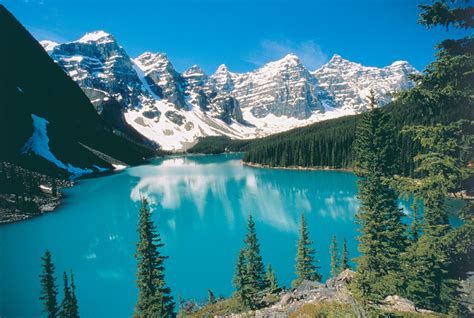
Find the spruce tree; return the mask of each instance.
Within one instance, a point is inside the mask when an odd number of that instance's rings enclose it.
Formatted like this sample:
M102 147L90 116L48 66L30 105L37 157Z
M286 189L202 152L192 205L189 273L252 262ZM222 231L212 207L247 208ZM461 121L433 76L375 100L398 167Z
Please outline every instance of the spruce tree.
M318 272L319 267L314 263L319 263L315 258L316 250L312 246L312 242L309 237L309 232L306 225L305 220L303 212L301 215L300 224L299 239L297 245L296 266L295 264L296 274L296 279L292 282L292 286L295 287L299 285L303 280L320 281L322 277Z
M340 267L338 253L337 240L335 235L333 235L330 247L330 254L331 258L330 267L331 276L334 277L338 276L340 272Z
M139 235L139 243L137 244L136 257L138 262L137 267L137 286L139 291L134 316L137 317L171 317L175 316L174 309L175 304L172 298L170 288L166 286L164 270L164 260L167 258L160 253L160 249L164 246L158 233L155 225L151 219L151 212L146 199L142 199L139 215L138 231Z
M268 284L266 278L265 267L260 252L260 245L256 234L255 223L251 215L248 216L247 231L245 242L245 255L247 268L247 281L248 287L246 292L250 301L249 306L252 310L259 306L262 292L267 288Z
M349 256L347 246L347 242L345 238L343 240L342 255L340 265L340 270L341 272L347 269L351 269L350 265L349 264Z
M456 260L462 257L458 252L458 246L462 246L463 242L457 235L467 224L455 231L451 228L448 218L448 211L445 204L451 193L458 190L467 172L465 167L466 163L463 158L472 141L471 137L464 137L463 126L469 124L461 121L446 126L440 125L428 127L423 126L407 127L403 132L411 135L413 139L419 141L422 147L421 152L414 158L417 164L416 173L421 177L415 178L401 177L396 181L408 192L415 192L423 202L424 210L423 235L411 245L404 257L405 277L407 285L404 295L421 307L446 312L453 306L457 307L457 292L459 281L459 273L453 269L457 267Z
M417 306L445 312L457 306L457 283L465 276L468 269L461 263L472 255L473 238L472 223L468 221L456 229L450 227L448 220L447 198L452 197L453 192L459 193L466 189L462 182L468 175L466 168L469 157L472 153L472 143L472 127L462 130L463 123L452 123L454 118L462 118L472 122L474 118L474 82L471 77L474 66L474 40L471 34L463 38L445 40L437 45L436 60L425 68L422 74L418 74L414 79L417 85L400 96L403 102L419 105L419 109L425 110L427 121L420 123L427 126L415 126L404 129L403 137L419 145L413 153L413 163L416 168L409 178L401 178L396 181L403 190L409 193L416 193L416 198L422 201L424 209L421 235L409 248L403 259L405 278L407 285L403 295L415 302ZM446 28L473 29L474 25L472 17L473 7L468 5L466 1L449 1L437 0L418 6L422 9L419 22L427 28L442 26ZM442 121L432 121L436 117L442 118ZM417 233L412 229L412 238Z
M40 299L43 303L43 312L46 313L48 318L53 318L57 317L59 310L57 300L58 289L55 282L55 267L53 263L52 264L51 253L46 249L45 255L41 258L43 262L43 269L42 273L40 277L41 286Z
M233 280L233 285L236 289L236 296L239 301L243 304L247 305L249 303L246 291L247 285L248 287L247 280L247 267L245 255L245 249L240 249L238 257L235 272Z
M76 288L74 280L74 276L72 270L70 272L70 277L71 285L70 283L71 299L70 313L69 317L72 318L79 318L79 312L78 303L76 295Z
M268 284L268 293L271 294L277 294L280 289L279 286L276 276L276 275L272 268L270 263L269 262L267 269L267 274L266 272Z
M69 318L72 310L72 295L71 290L68 283L68 277L65 271L63 274L63 285L64 283L63 290L63 299L61 303L60 308L59 316L62 318Z
M247 233L244 241L245 245L243 249L240 250L233 282L234 287L237 289L237 296L241 303L251 309L257 309L261 304L262 297L269 284L267 278L263 261L260 252L260 247L255 228L255 224L251 215L249 215L247 225Z
M398 194L389 184L397 170L396 164L397 156L395 133L390 115L377 108L374 94L372 90L369 99L369 111L364 113L357 127L355 144L356 158L356 173L360 178L358 182L359 188L358 198L362 202L356 217L360 226L359 247L360 255L356 260L358 267L353 286L357 296L365 302L370 301L379 301L389 295L399 294L402 283L400 276L400 266L399 259L406 246L405 227L401 220L404 215L397 205Z

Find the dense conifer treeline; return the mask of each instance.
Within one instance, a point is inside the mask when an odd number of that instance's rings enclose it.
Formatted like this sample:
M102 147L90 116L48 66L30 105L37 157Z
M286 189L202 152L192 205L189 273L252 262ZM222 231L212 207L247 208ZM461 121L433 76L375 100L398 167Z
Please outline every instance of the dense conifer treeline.
M247 149L243 159L246 162L264 165L287 167L293 166L312 167L329 167L338 168L353 167L353 143L355 139L355 128L362 115L354 115L330 120L252 141L247 145ZM459 104L443 110L439 109L433 115L429 114L434 110L425 108L421 105L415 104L402 94L399 99L382 108L383 112L391 113L396 128L399 132L406 125L420 124L421 125L439 123L444 124L464 118L474 118L473 110ZM399 134L397 138L400 154L400 168L404 174L412 174L414 167L412 161L413 156L420 147L417 143L403 135Z

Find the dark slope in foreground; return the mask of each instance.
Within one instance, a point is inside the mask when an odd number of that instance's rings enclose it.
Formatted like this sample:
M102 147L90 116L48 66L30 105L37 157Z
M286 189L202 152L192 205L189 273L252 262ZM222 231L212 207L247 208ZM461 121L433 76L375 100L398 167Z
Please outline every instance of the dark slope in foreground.
M34 170L54 174L62 171L49 161L34 154L21 155L21 149L33 133L33 114L48 121L47 130L50 150L60 162L82 168L91 168L95 165L105 168L112 168L109 157L127 164L140 164L146 158L154 155L153 151L135 142L114 134L114 129L98 115L89 100L75 82L66 75L50 58L41 46L4 6L0 5L0 42L3 46L0 55L0 159L20 164ZM101 152L107 156L99 155Z

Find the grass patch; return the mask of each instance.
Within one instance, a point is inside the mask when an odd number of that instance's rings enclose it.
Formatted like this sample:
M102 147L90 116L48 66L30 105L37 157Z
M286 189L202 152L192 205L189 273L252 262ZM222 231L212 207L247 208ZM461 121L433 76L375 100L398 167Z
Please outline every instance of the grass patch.
M199 310L191 314L186 315L181 317L198 318L204 318L213 317L217 315L226 315L244 312L249 310L243 306L237 299L233 298L228 299L222 300L212 304L208 304Z
M298 308L292 313L290 315L291 318L309 317L328 318L337 318L356 317L356 315L352 309L351 305L337 303L333 302L324 302L322 303L306 304Z
M352 307L348 304L342 304L334 302L324 302L322 303L316 303L306 304L298 308L290 314L290 318L348 318L357 317L357 316ZM385 317L388 318L436 318L445 317L447 316L436 314L410 313L406 312L388 312L380 310L372 310L368 313L368 317L373 318Z

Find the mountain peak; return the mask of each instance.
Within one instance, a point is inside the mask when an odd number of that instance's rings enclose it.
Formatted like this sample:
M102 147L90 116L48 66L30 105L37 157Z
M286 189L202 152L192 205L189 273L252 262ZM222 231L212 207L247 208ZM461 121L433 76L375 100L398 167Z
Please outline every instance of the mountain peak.
M329 62L327 63L336 63L347 62L349 61L343 58L338 54L334 54L331 58Z
M297 55L293 53L290 53L288 54L280 60L287 61L294 61L298 62L300 61L298 56Z
M227 73L229 72L228 67L224 64L222 64L217 68L216 73Z
M203 70L197 65L195 65L197 64L193 65L185 71L184 70L183 75L188 77L191 76L205 76L205 74Z
M103 40L107 40L107 42L111 40L113 40L112 35L102 30L97 30L99 31L95 31L88 33L87 33L78 40L75 42L85 43L102 41L100 42L106 42Z
M155 53L147 51L146 51L136 58L138 60L144 60L157 59L168 60L167 54L165 53L161 53L159 52Z
M171 62L166 54L158 52L156 53L146 52L134 59L134 61L141 70L145 72L155 71L160 72L175 72L174 68Z
M407 61L406 61L398 60L400 61L395 61L389 66L402 66L409 65L411 64Z
M291 65L295 66L301 64L299 57L296 54L292 53L287 54L287 55L280 59L266 64L267 66L284 65Z
M278 72L289 67L294 68L303 67L300 60L298 56L293 53L290 53L278 60L270 62L262 66L259 70L259 71L264 72Z
M143 53L135 59L133 60L143 66L142 68L149 69L150 69L156 66L171 65L171 63L165 53L153 53L148 51Z
M47 40L43 40L39 42L43 47L45 50L45 51L49 53L53 51L55 47L59 45L59 43L53 41Z

